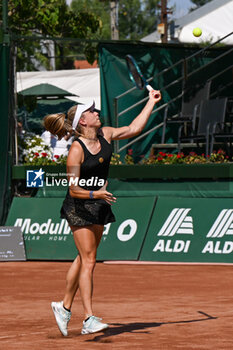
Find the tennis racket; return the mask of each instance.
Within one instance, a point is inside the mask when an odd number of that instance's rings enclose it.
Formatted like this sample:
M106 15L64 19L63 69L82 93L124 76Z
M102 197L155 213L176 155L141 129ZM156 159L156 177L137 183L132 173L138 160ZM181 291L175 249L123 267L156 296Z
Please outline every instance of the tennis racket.
M141 72L140 68L139 67L134 58L130 55L126 55L126 61L130 79L135 84L137 88L141 89L141 90L145 88L149 91L154 90L151 85L148 84L148 83ZM161 95L157 94L156 93L155 98L159 98L160 96Z

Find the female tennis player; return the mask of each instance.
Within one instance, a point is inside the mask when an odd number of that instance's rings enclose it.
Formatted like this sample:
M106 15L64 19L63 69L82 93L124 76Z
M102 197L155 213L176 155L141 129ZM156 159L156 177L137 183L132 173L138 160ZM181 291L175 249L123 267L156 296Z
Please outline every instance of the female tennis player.
M67 119L65 114L54 114L44 117L44 124L45 128L60 139L74 135L74 139L67 158L67 169L68 179L79 179L78 183L72 180L61 210L61 217L67 220L71 228L78 253L67 274L65 295L61 302L52 302L51 306L59 329L64 336L68 335L68 325L71 315L71 307L76 293L79 288L84 311L84 319L81 334L94 333L105 329L109 326L102 322L100 318L94 316L92 306L93 282L93 273L96 261L97 248L101 239L104 227L108 223L116 221L110 206L117 200L112 193L108 192L106 188L109 166L112 152L111 141L131 138L139 134L145 126L156 103L162 99L159 91L152 90L149 94L149 100L139 115L127 126L118 128L110 127L102 127L94 102L84 105L73 106L67 113Z

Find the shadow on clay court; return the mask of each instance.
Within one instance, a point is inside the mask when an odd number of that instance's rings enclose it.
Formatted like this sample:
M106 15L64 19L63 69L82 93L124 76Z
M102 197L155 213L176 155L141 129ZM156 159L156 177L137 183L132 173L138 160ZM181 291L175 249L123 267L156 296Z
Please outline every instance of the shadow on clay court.
M107 339L109 337L118 335L124 333L142 333L146 334L151 332L150 331L145 329L158 327L160 326L170 324L181 324L198 322L207 321L213 319L217 319L217 317L213 317L201 311L197 312L205 316L205 318L186 320L181 321L161 322L162 323L155 322L131 323L125 324L115 323L109 324L110 328L106 329L103 334L97 335L92 339L89 339L85 341L87 342L108 342Z

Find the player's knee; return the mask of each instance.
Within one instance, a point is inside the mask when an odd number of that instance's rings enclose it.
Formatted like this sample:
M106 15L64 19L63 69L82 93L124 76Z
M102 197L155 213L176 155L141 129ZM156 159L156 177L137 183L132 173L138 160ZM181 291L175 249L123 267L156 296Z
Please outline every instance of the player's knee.
M87 269L91 271L94 269L96 262L96 256L94 255L90 255L88 256L83 259L82 260L82 265Z

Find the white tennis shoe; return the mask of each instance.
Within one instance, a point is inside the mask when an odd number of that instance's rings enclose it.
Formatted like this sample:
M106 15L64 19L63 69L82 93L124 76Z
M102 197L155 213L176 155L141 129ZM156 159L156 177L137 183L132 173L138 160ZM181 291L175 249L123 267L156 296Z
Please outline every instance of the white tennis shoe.
M88 334L98 332L108 328L109 327L108 324L102 323L101 320L103 319L93 316L91 316L87 321L83 321L83 327L81 333L82 334Z
M67 331L68 324L70 320L71 316L71 312L68 311L64 309L63 305L63 301L59 302L52 302L51 305L56 321L59 329L61 333L65 336L69 335L68 334L68 329Z

